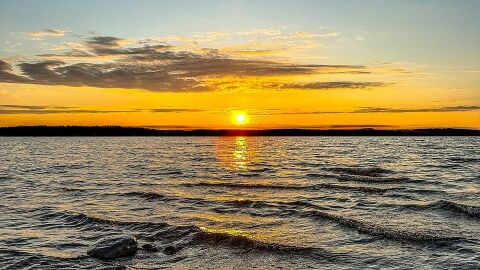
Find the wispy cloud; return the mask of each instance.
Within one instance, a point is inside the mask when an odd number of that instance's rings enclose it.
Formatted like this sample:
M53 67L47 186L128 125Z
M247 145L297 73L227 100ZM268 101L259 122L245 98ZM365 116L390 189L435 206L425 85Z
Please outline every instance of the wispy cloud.
M0 104L0 114L74 114L83 113L90 114L113 113L195 113L222 114L229 113L234 109L222 110L217 110L193 108L174 108L170 107L156 108L142 108L120 109L115 109L111 110L87 108L74 106L35 105L34 105ZM480 110L480 106L472 105L470 106L455 106L443 107L421 108L396 108L374 107L363 107L352 110L345 111L329 110L306 110L270 108L268 109L256 109L248 110L250 115L306 115L329 114L342 114L387 113L400 113L453 112L475 111Z
M395 108L373 107L364 107L353 112L355 113L407 113L430 112L452 112L471 111L480 110L480 106L449 106L445 107L423 108Z
M356 89L367 88L378 87L386 85L386 83L378 82L363 82L341 81L332 81L330 82L324 82L302 83L291 83L282 85L283 88L302 89L330 89L343 88Z
M91 109L72 106L66 106L24 105L0 104L0 114L47 114L72 114L85 113L90 114L113 113L138 113L142 112L159 113L195 113L208 112L208 110L189 108L136 108L132 109L112 110L107 110Z
M154 109L148 109L149 112L160 113L185 113L183 112L193 113L208 112L209 110L198 109L186 108L156 108Z
M345 111L327 110L282 110L278 109L270 110L265 110L253 113L257 115L305 115L328 114L352 114L375 113L426 113L431 112L435 113L440 112L456 112L475 111L480 110L480 106L474 105L469 106L450 106L442 107L420 108L397 108L375 107L363 107L352 110Z
M277 36L282 34L282 31L277 29L269 28L265 28L267 29L257 29L250 31L245 31L237 32L238 35L243 36Z
M63 36L70 31L65 30L53 29L44 29L46 30L35 32L27 32L21 33L28 38L32 39L37 40L43 39L44 37L53 36L60 37L58 36Z
M40 106L20 105L0 104L0 115L3 114L48 114L81 113L111 113L138 112L135 110L103 110L85 109L81 109L78 107L56 106Z

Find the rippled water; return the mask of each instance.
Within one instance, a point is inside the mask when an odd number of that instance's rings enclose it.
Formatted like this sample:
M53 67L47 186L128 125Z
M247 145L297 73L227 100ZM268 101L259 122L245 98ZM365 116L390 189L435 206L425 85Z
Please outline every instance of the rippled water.
M0 138L0 269L92 269L125 266L130 269L357 269L372 268L395 269L480 269L480 139L476 137L389 137L165 137L133 138ZM110 261L102 261L85 256L91 243L110 235L135 235L141 244L152 243L161 248L172 244L181 250L173 255L140 251L134 257Z

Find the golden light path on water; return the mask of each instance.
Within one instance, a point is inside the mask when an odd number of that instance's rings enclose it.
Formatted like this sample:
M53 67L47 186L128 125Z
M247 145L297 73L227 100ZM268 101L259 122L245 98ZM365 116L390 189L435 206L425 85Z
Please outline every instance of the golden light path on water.
M245 136L237 136L235 137L227 137L220 139L216 142L215 149L215 155L217 160L221 166L227 169L238 170L248 170L248 165L256 160L256 152L254 148L254 144L250 142Z

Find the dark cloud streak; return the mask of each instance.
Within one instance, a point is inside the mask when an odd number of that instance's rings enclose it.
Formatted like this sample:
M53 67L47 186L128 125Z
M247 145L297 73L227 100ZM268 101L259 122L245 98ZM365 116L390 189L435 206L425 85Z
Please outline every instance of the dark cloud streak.
M436 113L439 112L458 112L473 111L480 110L480 106L471 105L473 106L449 106L445 107L423 108L396 108L374 107L364 107L351 111L320 111L322 110L314 111L277 111L267 110L263 112L253 113L255 115L305 115L328 114L349 114L372 113L425 113L432 112Z
M452 112L471 111L480 110L480 106L449 106L447 107L424 108L394 108L372 107L364 107L353 112L355 113L408 113L431 112Z
M52 106L20 105L4 104L0 104L0 115L3 114L49 114L72 113L87 113L91 114L104 113L137 113L141 112L164 113L195 113L206 112L207 110L200 109L186 108L141 108L125 110L105 110L83 109L79 107L59 106Z
M364 88L379 87L387 84L380 82L363 82L341 81L332 81L330 82L319 82L300 84L285 84L282 86L283 88L304 89L334 89L338 88L359 89Z

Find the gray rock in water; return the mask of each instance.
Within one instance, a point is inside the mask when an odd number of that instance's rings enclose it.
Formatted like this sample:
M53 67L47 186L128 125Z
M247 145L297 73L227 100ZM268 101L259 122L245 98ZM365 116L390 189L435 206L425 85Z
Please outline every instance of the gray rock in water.
M112 237L103 239L95 243L87 252L87 254L93 257L106 260L119 258L122 257L134 255L138 250L138 243L134 236L122 236L120 237Z
M169 246L165 247L165 248L163 252L168 255L172 255L176 253L177 251L177 249L173 246Z
M149 252L158 252L159 250L159 248L152 244L148 243L149 244L145 244L141 246L141 249L146 251Z

